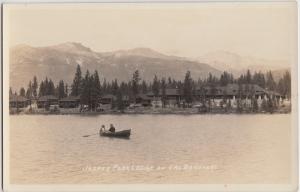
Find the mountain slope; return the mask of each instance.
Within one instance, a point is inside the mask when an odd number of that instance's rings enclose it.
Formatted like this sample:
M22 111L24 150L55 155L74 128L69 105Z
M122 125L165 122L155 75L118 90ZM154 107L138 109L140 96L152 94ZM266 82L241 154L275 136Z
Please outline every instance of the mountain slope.
M78 64L82 67L83 75L87 69L91 71L98 70L101 79L105 78L110 81L116 78L120 81L127 81L131 79L134 70L140 70L141 78L147 81L151 81L156 73L160 77L164 76L166 77L170 76L176 79L183 79L186 71L189 70L192 72L192 76L196 79L205 77L210 73L219 76L221 72L218 70L206 64L188 60L184 58L165 55L148 48L139 48L128 50L121 50L113 52L109 52L97 53L79 43L69 42L53 46L45 47L33 47L26 45L19 45L10 49L10 84L14 89L18 89L22 86L27 87L28 82L30 81L35 74L39 80L44 79L46 76L56 82L61 79L70 84L74 76L75 70Z
M247 56L248 57L241 56L237 54L226 51L215 51L217 52L212 52L204 55L196 59L197 61L206 63L213 67L218 69L222 71L226 70L232 73L236 76L238 76L243 73L248 69L252 71L260 71L265 73L266 71L273 70L278 72L279 71L284 71L289 70L290 66L287 61L269 60L251 57Z

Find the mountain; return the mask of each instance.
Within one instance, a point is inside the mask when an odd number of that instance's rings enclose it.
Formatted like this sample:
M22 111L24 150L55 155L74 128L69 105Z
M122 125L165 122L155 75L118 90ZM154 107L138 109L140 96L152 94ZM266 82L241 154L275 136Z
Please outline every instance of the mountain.
M17 90L22 86L27 88L29 80L31 80L35 74L40 81L46 77L51 78L56 84L61 78L70 85L73 79L77 64L81 65L83 76L87 69L91 72L97 69L101 79L105 78L110 81L116 78L120 81L127 81L131 79L132 73L136 70L140 71L141 78L151 82L156 73L159 77L171 77L178 80L183 79L187 70L191 71L193 78L205 77L210 73L219 77L222 72L204 63L189 60L185 58L173 56L169 56L158 52L148 48L138 48L127 50L120 50L112 52L96 52L86 47L79 43L69 42L61 44L45 47L34 47L24 44L15 46L10 49L10 86Z
M215 52L211 52L204 55L200 57L195 59L196 61L206 63L213 67L218 69L222 71L228 71L232 73L236 76L238 76L243 73L245 73L248 69L251 71L260 71L265 73L265 72L270 70L272 71L276 71L276 77L279 76L280 78L280 73L290 69L290 66L287 61L273 60L269 60L252 57L246 56L241 56L237 54L231 52L225 51L217 51Z

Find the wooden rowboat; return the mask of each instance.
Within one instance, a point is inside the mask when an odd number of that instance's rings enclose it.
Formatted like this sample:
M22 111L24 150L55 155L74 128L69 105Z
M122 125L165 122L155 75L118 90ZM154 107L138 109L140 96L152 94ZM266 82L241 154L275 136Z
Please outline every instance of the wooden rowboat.
M101 128L100 132L100 136L112 137L125 138L129 138L131 133L131 129L114 132L111 132L106 130L102 130Z

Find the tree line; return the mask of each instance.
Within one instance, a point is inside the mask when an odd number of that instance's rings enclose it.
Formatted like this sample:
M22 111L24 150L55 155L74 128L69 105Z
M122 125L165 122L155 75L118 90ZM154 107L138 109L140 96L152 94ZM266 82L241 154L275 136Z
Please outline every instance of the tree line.
M78 65L75 72L72 84L70 86L61 79L56 86L51 79L47 77L38 84L36 76L30 81L26 90L22 87L19 92L19 95L32 99L47 95L55 95L60 99L69 96L80 96L81 104L87 105L91 108L96 108L99 98L104 95L111 94L117 97L117 104L121 109L124 104L122 102L122 97L127 96L134 102L138 94L145 94L152 91L155 97L160 96L164 106L166 99L166 90L169 88L177 88L187 103L191 103L193 100L197 89L207 86L211 87L212 89L218 86L224 86L230 83L243 84L256 84L265 89L271 91L275 91L290 98L291 94L291 77L288 71L276 82L271 71L269 71L265 74L261 72L257 72L251 73L250 70L236 78L231 73L224 71L219 78L209 73L208 77L203 79L199 77L197 80L193 79L190 71L187 71L183 80L176 80L170 77L162 77L160 78L155 75L151 82L147 82L142 79L138 70L134 71L132 75L132 79L126 82L124 81L120 82L116 79L109 82L104 78L102 82L100 80L98 71L96 69L92 74L88 69L83 76L80 65ZM10 88L10 94L13 94L12 88Z

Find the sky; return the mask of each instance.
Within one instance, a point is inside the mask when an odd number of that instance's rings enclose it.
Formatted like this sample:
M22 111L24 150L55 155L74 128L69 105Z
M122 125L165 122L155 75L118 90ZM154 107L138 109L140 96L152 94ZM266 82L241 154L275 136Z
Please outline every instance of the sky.
M4 29L8 30L8 43L10 47L19 44L27 44L33 46L48 46L68 42L79 42L95 51L101 52L142 47L147 47L166 54L194 58L200 57L204 54L222 50L242 55L274 60L289 60L296 55L296 32L297 25L296 4L292 2L257 3L214 3L158 4L154 3L148 4L104 4L59 4L41 4L7 5L4 9Z

